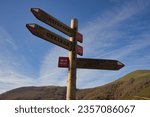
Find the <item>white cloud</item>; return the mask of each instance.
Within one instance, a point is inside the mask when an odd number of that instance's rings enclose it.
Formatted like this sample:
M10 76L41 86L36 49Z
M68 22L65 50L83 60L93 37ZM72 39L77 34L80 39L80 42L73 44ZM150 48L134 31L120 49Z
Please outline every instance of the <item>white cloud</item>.
M68 70L56 67L58 66L58 60L59 56L68 56L68 55L67 51L59 47L54 47L54 48L50 50L46 56L44 57L41 67L40 71L40 75L39 79L41 83L41 84L46 85L44 84L49 85L64 85L66 81L67 76L66 75L68 74L64 72L68 72L66 71Z
M122 59L128 57L130 54L132 57L132 53L139 52L137 51L146 47L149 47L150 45L149 41L150 43L150 35L145 36L145 33L142 37L135 39L137 40L133 39L133 41L131 40L132 41L122 47L116 49L112 51L111 52L111 53L106 54L102 55L103 57L106 56L110 58L114 58L113 57L118 59Z
M23 55L19 54L20 53L16 54L18 48L15 42L11 36L9 34L4 28L0 27L0 60L0 92L3 92L17 87L33 85L36 83L34 79L22 73L20 68L24 67L24 69L29 68L28 65L29 64L22 59Z
M13 50L17 48L15 43L13 39L11 37L7 31L4 31L6 30L2 27L0 27L0 41L1 47L6 46L7 43L7 46L11 47Z
M7 71L9 72L1 73L0 74L0 90L1 88L0 92L3 92L7 90L13 89L19 87L28 86L35 85L37 84L36 79L34 79L25 75L23 75L16 72L18 71Z

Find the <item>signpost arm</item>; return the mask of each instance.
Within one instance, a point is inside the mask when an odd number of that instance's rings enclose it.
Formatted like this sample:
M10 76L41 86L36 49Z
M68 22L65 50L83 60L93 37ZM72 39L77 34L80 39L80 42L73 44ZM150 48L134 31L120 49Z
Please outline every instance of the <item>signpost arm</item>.
M75 33L73 37L70 37L70 41L72 42L72 51L69 52L69 61L70 59L69 65L68 72L67 87L67 92L66 99L69 100L75 100L76 98L76 65L77 55L76 48L77 42L76 37L76 33L78 30L78 20L76 19L72 19L71 22L71 27L74 31L75 29Z

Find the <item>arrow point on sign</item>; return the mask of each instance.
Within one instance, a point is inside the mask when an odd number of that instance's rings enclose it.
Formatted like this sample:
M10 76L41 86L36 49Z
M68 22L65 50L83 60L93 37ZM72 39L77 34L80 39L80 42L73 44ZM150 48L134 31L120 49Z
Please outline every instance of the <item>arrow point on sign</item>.
M26 24L26 26L32 33L35 27L35 24Z
M39 12L39 8L31 8L31 11L35 12Z
M117 64L118 65L122 65L120 66L124 65L122 63L118 61Z
M31 12L36 16L40 9L38 8L31 8Z
M29 28L35 28L35 24L26 24L26 27Z
M118 61L117 60L117 64L119 67L118 68L120 69L125 66L124 64Z

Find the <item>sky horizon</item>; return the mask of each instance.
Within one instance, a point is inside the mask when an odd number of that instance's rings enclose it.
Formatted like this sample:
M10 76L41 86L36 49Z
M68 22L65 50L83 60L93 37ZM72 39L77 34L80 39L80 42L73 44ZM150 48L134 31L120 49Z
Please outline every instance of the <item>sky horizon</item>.
M51 0L25 1L13 0L15 1L2 0L0 6L0 15L1 13L0 22L0 93L16 88L20 87L29 86L46 86L50 85L61 86L66 86L67 82L67 68L58 68L58 60L59 56L68 56L68 51L64 49L46 41L37 37L30 33L26 27L26 24L31 23L35 23L41 25L41 26L66 38L69 39L69 37L60 32L53 28L45 24L34 17L30 10L32 8L40 8L69 26L70 26L70 20L73 18L77 18L79 23L79 31L83 36L83 43L78 45L83 46L83 58L108 59L118 60L126 65L120 71L102 70L95 70L77 69L77 88L89 88L99 86L113 81L127 74L136 70L150 70L150 53L149 55L150 47L150 1L144 0L103 0L99 1L97 0L93 1L89 0L83 1L75 0L65 0L60 2Z

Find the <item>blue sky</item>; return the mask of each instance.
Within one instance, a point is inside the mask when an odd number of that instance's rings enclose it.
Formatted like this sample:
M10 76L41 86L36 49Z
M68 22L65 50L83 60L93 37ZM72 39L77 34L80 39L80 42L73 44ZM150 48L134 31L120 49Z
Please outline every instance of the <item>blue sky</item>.
M39 21L34 17L30 11L30 8L40 8L47 12L68 25L70 25L70 20L73 18L77 18L79 22L79 32L83 34L84 37L82 45L84 49L84 56L82 56L86 58L107 59L116 59L120 61L125 64L125 67L118 71L92 70L87 70L81 69L77 71L77 88L85 88L99 86L115 80L128 73L137 70L150 69L150 22L150 0L60 0L62 1L56 0L29 0L12 0L14 1L6 0L1 0L0 7L0 12L1 16L0 19L0 91L1 93L14 88L25 86L40 86L55 85L66 86L67 76L67 69L58 68L57 65L59 56L68 56L68 51L64 49L53 44L47 42L33 35L26 29L25 25L28 23L36 23L67 38L70 38L56 30Z

